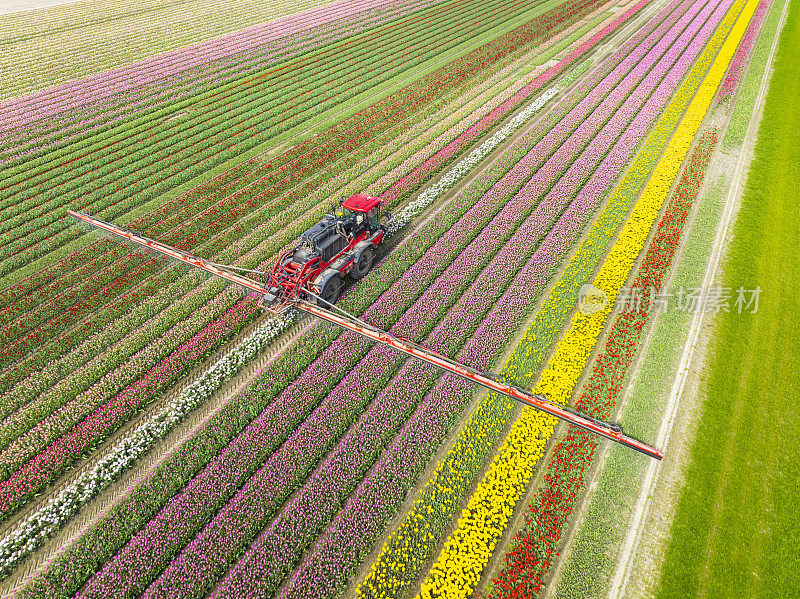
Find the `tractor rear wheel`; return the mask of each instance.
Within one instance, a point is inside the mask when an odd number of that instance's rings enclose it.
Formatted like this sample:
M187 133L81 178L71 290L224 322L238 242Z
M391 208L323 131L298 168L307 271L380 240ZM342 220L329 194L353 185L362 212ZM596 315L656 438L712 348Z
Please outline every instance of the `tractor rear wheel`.
M360 255L350 272L351 277L355 280L358 280L364 277L368 273L372 266L374 258L374 251L370 248L366 248Z
M341 294L343 287L343 282L340 276L333 276L328 279L325 284L319 295L324 301L317 300L317 304L324 308L330 308L329 304L335 304Z

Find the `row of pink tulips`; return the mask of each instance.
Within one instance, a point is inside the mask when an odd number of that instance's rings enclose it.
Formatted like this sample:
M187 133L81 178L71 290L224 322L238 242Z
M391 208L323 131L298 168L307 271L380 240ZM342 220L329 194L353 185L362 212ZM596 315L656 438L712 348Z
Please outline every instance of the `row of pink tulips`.
M162 84L183 71L207 67L210 62L226 59L236 54L255 50L265 45L274 43L289 35L307 33L309 29L358 14L369 9L375 10L385 6L385 2L374 0L363 2L347 0L279 19L144 61L116 68L102 74L32 94L2 105L4 119L0 120L3 130L29 125L32 121L49 118L60 113L107 100L109 96L122 93L142 85L152 85L155 81ZM406 3L396 1L392 3L401 6ZM408 3L413 10L416 3Z

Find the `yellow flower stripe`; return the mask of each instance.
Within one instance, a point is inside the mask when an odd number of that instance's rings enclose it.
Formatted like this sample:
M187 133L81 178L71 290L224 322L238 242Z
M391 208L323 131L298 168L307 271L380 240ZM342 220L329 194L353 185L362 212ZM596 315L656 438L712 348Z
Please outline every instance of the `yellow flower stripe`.
M536 390L563 404L568 400L613 306L613 301L626 281L697 132L759 0L749 0L685 114L594 281L594 285L603 290L612 301L602 310L590 315L576 313L568 330L538 381ZM463 511L456 530L447 540L423 585L419 598L453 598L470 596L529 478L541 454L545 441L552 433L555 419L526 407L521 418L515 422L498 455Z

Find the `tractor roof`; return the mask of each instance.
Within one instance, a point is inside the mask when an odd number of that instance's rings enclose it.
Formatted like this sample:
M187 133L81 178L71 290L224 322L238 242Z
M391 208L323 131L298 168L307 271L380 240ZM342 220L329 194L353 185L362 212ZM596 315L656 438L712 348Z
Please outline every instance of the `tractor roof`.
M380 198L362 194L354 194L347 199L343 204L344 207L357 212L366 212L381 202Z

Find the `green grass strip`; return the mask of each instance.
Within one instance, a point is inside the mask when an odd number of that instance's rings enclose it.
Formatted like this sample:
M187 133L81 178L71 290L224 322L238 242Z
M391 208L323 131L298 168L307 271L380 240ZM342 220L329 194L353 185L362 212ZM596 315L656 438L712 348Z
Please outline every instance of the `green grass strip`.
M646 457L633 455L629 450L617 445L612 445L596 487L565 562L555 594L556 599L605 597L613 572L615 554L624 537L648 462ZM642 365L636 377L621 423L625 431L638 438L653 439L656 435L659 416L663 411L683 344L689 330L691 313L669 309L658 319L650 343L641 359ZM722 213L725 188L721 183L712 187L703 195L669 289L700 287L716 228Z

